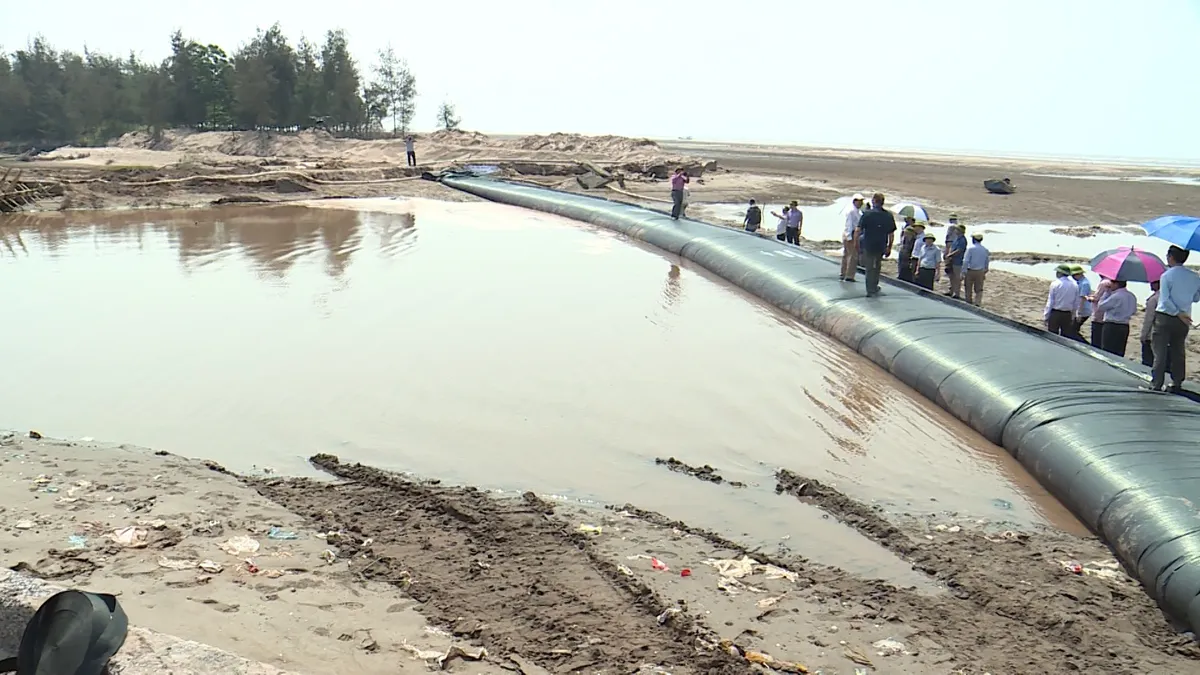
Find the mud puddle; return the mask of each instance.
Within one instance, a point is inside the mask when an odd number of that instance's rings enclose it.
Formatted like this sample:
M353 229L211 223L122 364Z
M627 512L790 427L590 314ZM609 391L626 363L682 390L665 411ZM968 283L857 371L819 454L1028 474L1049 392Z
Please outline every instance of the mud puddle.
M10 295L10 315L22 317L0 335L0 347L13 354L0 402L9 419L59 437L118 439L218 461L236 470L310 474L304 458L324 451L385 468L469 484L609 503L631 502L771 548L784 540L792 551L865 573L901 575L904 564L875 563L879 546L803 505L773 495L774 473L780 466L828 481L857 498L901 514L962 513L1024 525L1043 522L1078 527L1006 454L853 353L698 271L601 230L537 213L490 204L369 199L339 208L276 207L150 212L61 214L1 219L0 275L24 293ZM745 489L704 483L656 468L654 458L673 456L696 467L708 463Z

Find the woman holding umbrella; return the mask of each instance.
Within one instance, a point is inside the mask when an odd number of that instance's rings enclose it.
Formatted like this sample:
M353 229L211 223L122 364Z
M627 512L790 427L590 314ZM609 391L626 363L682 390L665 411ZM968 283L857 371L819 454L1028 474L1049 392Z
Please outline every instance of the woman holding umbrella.
M1131 247L1121 247L1099 254L1091 260L1092 270L1107 280L1108 289L1089 298L1097 303L1092 317L1094 334L1092 345L1105 351L1122 357L1126 354L1130 320L1137 312L1137 300L1126 286L1129 281L1147 283L1158 281L1166 270L1166 266L1161 259L1151 253Z

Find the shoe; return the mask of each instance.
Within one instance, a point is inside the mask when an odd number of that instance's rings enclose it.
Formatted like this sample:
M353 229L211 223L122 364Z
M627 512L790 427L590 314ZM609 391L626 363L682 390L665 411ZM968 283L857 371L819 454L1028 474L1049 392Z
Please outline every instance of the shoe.
M1182 385L1178 384L1173 384L1167 389L1168 393L1180 395L1183 393Z
M953 294L950 292L946 292L942 294L947 297L951 297Z

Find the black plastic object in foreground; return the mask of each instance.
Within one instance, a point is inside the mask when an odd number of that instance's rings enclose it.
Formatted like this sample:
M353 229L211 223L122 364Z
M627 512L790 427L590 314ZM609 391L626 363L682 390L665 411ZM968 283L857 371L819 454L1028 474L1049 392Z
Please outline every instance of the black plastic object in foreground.
M446 185L495 201L539 210L616 230L695 262L854 349L1006 449L1107 543L1171 616L1195 630L1200 626L1200 406L1186 399L1142 390L1143 380L1131 372L1115 368L1085 352L897 285L886 286L881 297L865 299L862 285L840 282L836 263L769 239L686 219L681 221L632 205L466 175L450 174L438 177Z

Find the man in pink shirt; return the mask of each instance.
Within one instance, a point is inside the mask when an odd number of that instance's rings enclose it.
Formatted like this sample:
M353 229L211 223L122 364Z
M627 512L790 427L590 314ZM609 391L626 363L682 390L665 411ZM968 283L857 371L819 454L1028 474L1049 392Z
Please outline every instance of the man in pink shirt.
M680 219L683 209L684 193L685 187L691 180L683 168L679 167L675 171L670 180L671 184L672 211L671 217L676 220Z
M1091 345L1099 349L1102 348L1105 313L1100 307L1101 303L1105 298L1115 287L1111 279L1101 277L1101 281L1097 286L1093 294L1088 300L1093 301L1093 307L1091 329Z

